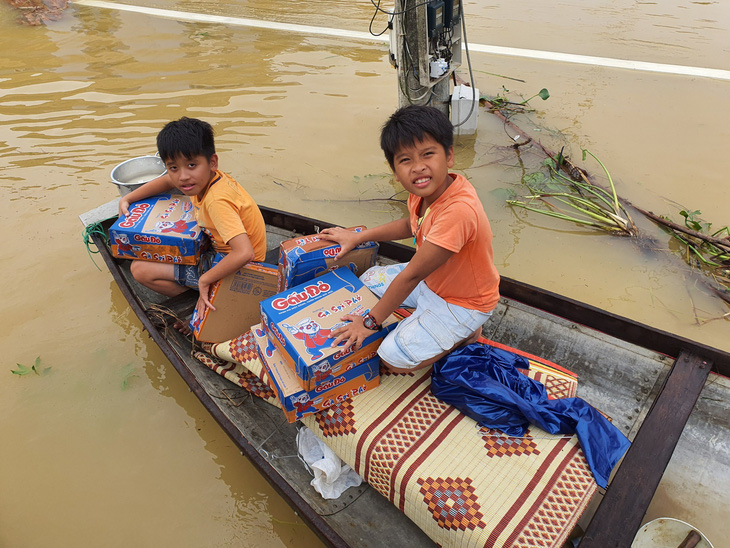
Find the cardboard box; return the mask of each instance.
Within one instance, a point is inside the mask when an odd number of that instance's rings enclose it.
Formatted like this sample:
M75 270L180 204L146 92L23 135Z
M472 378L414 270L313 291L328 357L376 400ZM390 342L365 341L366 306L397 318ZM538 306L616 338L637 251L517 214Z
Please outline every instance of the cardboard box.
M211 302L217 310L208 310L201 316L195 310L190 322L190 326L195 336L199 341L215 343L227 341L245 333L254 325L260 323L260 301L277 293L276 288L278 271L277 266L253 262L246 265L238 271L223 278L211 286Z
M195 221L192 204L187 196L181 195L162 194L131 204L129 209L130 215L121 217L110 227L110 243L113 256L119 258L137 259L175 264L196 265L201 253L207 246L209 240Z
M365 315L379 300L349 269L339 269L261 301L261 313L262 327L300 380L301 386L308 391L315 387L317 378L343 360L353 358L377 350L382 340L398 321L391 315L383 324L383 330L375 332L364 341L361 349L354 352L350 349L345 351L338 347L331 347L334 338L330 336L331 332L344 323L340 319L347 314Z
M299 384L298 379L284 359L259 325L252 329L261 361L266 369L288 422L292 422L358 395L379 385L379 359L377 355L351 365L339 374L322 383L311 391L304 390Z
M278 288L280 292L311 280L330 271L343 267L347 267L358 276L362 275L368 268L374 266L379 245L375 242L365 242L339 259L333 259L341 250L339 244L326 240L321 239L317 234L283 241L280 245L279 268L279 281ZM363 226L347 228L358 233L366 228Z

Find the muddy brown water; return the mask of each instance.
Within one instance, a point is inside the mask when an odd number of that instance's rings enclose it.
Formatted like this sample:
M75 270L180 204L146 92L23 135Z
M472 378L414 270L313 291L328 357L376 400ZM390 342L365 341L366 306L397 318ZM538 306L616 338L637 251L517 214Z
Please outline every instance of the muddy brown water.
M108 174L115 165L130 157L154 153L154 136L166 121L185 115L205 118L215 126L221 163L260 203L346 225L380 223L403 215L402 197L377 146L379 126L397 105L396 83L384 43L162 18L145 14L71 4L60 21L36 28L16 24L17 11L0 3L0 215L3 231L2 371L0 379L0 546L220 546L247 545L318 546L318 539L250 465L210 417L140 327L100 260L86 252L77 215L117 196ZM646 209L676 218L680 207L699 211L718 228L729 224L726 176L730 171L730 119L723 105L729 81L472 53L476 86L486 95L532 96L545 86L552 94L548 101L532 100L536 112L514 119L527 134L580 160L580 148L589 148L609 167L621 196ZM503 125L481 111L478 135L457 140L456 166L475 183L493 225L496 266L504 274L728 351L728 306L712 296L669 248L669 237L646 219L635 219L646 237L643 246L504 206L504 189L518 189L521 168ZM611 2L596 0L516 8L512 2L465 2L469 42L728 70L730 66L730 4L717 2ZM369 1L296 2L148 0L135 5L366 32L374 9ZM48 374L18 377L9 370L33 365L37 357ZM663 501L656 505L682 519L681 501ZM723 520L707 519L704 534L722 534ZM531 167L540 159L527 149L520 158ZM580 163L597 174L597 164Z

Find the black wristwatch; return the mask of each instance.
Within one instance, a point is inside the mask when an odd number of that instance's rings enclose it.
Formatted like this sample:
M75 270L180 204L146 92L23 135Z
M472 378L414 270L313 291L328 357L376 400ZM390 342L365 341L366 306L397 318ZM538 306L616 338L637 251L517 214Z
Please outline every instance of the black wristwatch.
M382 329L382 325L378 324L374 318L369 312L363 316L363 323L366 328L375 331L379 331Z

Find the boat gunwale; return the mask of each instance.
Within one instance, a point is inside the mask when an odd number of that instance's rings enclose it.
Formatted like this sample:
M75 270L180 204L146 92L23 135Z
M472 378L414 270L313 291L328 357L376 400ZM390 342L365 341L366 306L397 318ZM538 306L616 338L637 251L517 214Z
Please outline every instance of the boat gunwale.
M604 310L594 306L505 276L501 276L500 287L501 296L510 299L595 330L615 338L677 359L683 351L689 351L713 362L713 371L730 378L730 353L714 347L674 334ZM311 234L336 225L276 209L260 206L266 223L304 234ZM403 262L408 262L415 252L413 247L396 242L380 242L379 254Z
M145 329L205 408L244 454L282 497L288 502L325 544L335 548L345 548L349 545L327 522L261 454L246 438L240 430L221 410L219 406L205 390L184 361L157 327L153 325L117 264L100 236L92 233L91 237L97 248L104 251L100 253L119 288Z

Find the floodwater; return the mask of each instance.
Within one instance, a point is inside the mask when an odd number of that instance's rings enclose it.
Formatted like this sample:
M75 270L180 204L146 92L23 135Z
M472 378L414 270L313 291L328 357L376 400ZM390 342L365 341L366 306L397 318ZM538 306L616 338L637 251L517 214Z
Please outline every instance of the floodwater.
M154 137L165 122L183 115L201 117L215 125L222 166L246 186L259 203L347 225L381 223L403 215L402 199L378 147L378 128L397 105L396 81L385 43L214 23L184 22L147 14L72 4L60 20L38 28L18 25L18 11L0 2L0 200L4 287L0 339L4 358L0 390L0 546L318 546L318 539L239 453L142 330L100 260L86 253L78 215L117 196L108 172L124 159L155 152ZM563 147L573 160L599 176L599 165L581 161L581 148L588 148L608 167L622 197L647 210L679 220L679 209L697 210L718 229L729 224L726 176L730 171L730 120L725 103L730 87L727 80L474 53L470 56L476 85L483 94L521 100L547 87L552 97L529 101L537 111L514 118L520 128L555 151ZM538 160L528 149L518 159L509 147L513 135L482 109L477 135L458 139L456 165L476 185L494 228L496 265L503 274L729 351L728 306L708 292L702 278L687 268L661 229L637 215L642 242L604 235L504 205L505 188L520 192L520 160L533 167ZM730 3L678 0L659 2L568 0L555 4L467 1L465 7L469 43L492 45L730 70ZM375 7L368 0L328 0L323 2L140 0L142 6L366 32ZM9 371L36 364L43 375L16 376ZM714 533L721 539L728 533L724 519L714 519ZM372 26L378 32L386 22L381 14Z

